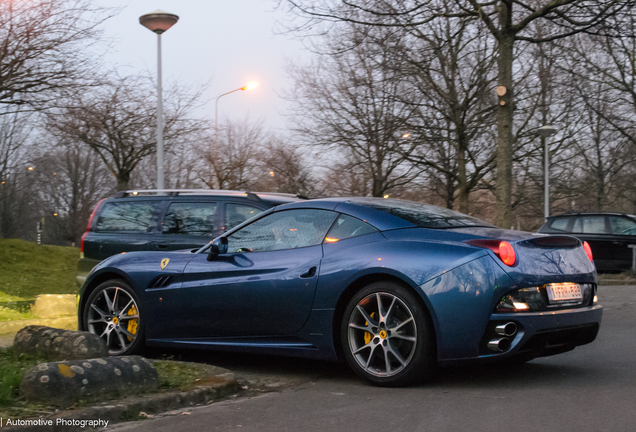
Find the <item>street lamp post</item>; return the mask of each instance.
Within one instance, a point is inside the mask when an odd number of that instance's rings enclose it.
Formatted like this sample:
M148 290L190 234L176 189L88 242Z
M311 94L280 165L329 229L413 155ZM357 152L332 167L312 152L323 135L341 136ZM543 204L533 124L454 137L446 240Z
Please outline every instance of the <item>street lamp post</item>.
M218 146L218 102L221 97L225 96L238 91L242 91L254 88L258 86L258 82L253 82L244 86L228 92L222 94L216 97L215 104L215 135L214 154L213 161L215 174L217 174L217 170L219 165ZM216 175L215 183L217 189L220 189L220 180L218 179L218 175Z
M540 127L537 131L541 138L544 149L544 216L546 221L550 214L549 203L549 156L548 141L546 138L556 133L557 131L554 127L548 125Z
M158 190L164 190L164 143L163 134L164 130L162 93L162 72L161 49L161 35L175 24L179 18L177 15L159 10L140 16L139 23L157 34L157 93L157 124L156 128L157 152L157 181L156 186Z

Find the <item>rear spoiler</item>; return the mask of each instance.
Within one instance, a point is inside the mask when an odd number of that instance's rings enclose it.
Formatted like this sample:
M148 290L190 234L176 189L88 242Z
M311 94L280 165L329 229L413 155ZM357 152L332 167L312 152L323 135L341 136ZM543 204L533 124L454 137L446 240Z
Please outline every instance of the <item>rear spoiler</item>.
M551 236L543 236L531 239L520 241L519 244L526 246L531 246L541 248L572 248L581 246L582 242L578 239L574 237L566 236Z

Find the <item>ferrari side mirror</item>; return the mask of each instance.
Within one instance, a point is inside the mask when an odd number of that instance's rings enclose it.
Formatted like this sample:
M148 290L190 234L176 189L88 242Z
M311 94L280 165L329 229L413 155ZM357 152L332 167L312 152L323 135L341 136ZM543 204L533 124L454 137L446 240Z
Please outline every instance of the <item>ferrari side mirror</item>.
M226 254L228 250L228 241L226 237L218 237L212 241L209 251L207 259L209 261L215 260L218 255Z

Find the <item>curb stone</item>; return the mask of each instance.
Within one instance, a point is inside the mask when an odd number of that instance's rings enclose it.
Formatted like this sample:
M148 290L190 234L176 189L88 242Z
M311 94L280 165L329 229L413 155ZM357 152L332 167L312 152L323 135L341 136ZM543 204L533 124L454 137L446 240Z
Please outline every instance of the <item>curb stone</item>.
M67 421L78 420L97 420L108 421L108 426L120 422L143 418L139 413L158 414L177 409L212 403L216 400L229 396L238 392L238 386L233 373L226 369L213 366L208 366L211 372L210 376L215 382L184 391L172 390L126 398L122 400L108 401L78 409L59 411L54 414L40 417L45 420L52 420L53 426L17 426L3 427L2 429L7 431L36 432L62 432L82 430L96 430L88 427L82 429L78 426L72 426L56 425L57 419L62 419Z

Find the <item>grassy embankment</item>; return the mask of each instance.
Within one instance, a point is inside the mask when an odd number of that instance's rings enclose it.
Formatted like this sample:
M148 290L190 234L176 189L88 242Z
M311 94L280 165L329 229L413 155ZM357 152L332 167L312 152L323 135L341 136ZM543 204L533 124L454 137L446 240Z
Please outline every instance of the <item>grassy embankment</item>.
M34 299L37 294L73 294L77 292L77 287L75 281L79 252L79 248L42 245L17 239L0 239L0 321L4 321L31 318L30 313L21 307L15 307Z

